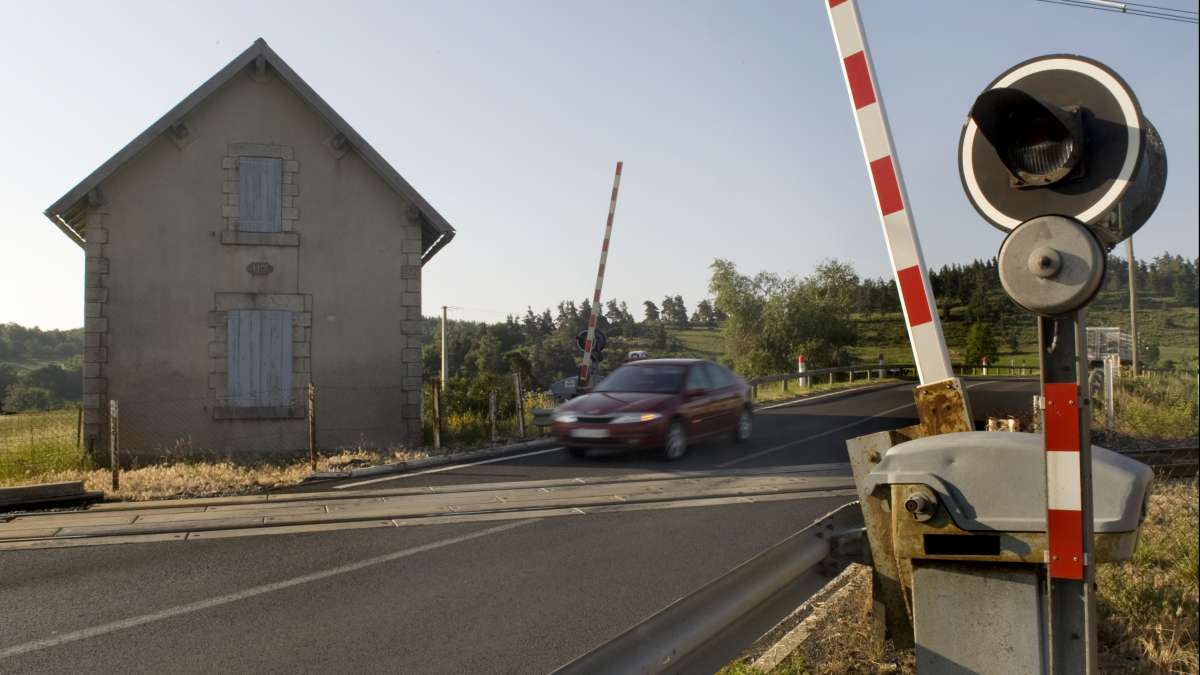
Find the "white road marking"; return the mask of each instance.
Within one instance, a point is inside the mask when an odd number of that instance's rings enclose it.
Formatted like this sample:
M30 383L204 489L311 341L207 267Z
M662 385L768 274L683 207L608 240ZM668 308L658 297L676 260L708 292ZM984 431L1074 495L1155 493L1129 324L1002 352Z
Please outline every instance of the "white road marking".
M517 528L537 520L529 519L490 528L461 536L438 541L322 571L248 589L234 593L169 608L161 611L103 624L97 626L44 639L0 649L0 660L69 643L92 638L154 622L192 613L344 574L455 544Z
M915 406L912 402L906 404L885 410L874 415L800 439L792 441L776 446L720 464L716 468L725 468L746 462L759 457L836 433L862 424L887 414ZM990 382L975 382L964 387L964 389L970 389Z
M509 455L467 463L446 465L424 470L370 479L342 485L334 486L333 489L338 490L351 488L381 482L459 469L537 455L563 450L561 446L521 454Z

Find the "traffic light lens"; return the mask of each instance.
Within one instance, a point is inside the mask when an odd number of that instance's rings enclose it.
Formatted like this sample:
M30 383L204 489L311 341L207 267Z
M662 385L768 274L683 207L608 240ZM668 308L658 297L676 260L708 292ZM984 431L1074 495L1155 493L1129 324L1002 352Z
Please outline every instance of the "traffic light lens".
M1012 150L1011 161L1020 174L1026 174L1049 183L1052 176L1060 177L1070 171L1075 149L1074 137L1057 121L1044 116L1026 123L1015 136Z

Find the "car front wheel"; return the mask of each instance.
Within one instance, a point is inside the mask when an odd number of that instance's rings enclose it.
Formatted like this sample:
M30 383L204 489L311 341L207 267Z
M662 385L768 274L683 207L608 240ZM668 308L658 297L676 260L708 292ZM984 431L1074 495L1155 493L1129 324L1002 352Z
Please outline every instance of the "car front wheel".
M671 422L666 434L665 443L662 452L664 459L671 461L675 461L681 458L686 454L687 448L687 442L686 431L683 425L678 419Z
M753 415L749 409L743 408L740 413L733 434L733 440L738 443L743 442L749 439L753 430Z

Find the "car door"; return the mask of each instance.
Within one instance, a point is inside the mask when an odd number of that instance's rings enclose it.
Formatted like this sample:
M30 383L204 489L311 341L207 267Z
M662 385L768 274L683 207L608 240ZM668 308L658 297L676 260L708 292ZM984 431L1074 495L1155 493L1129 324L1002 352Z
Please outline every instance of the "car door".
M723 367L717 364L706 363L705 367L708 373L708 378L712 386L713 404L713 431L725 431L732 430L735 426L743 403L741 394L738 390L734 377Z
M710 434L714 429L714 423L712 419L714 415L712 386L708 378L708 371L698 362L690 367L685 380L684 391L685 399L681 407L685 418L688 422L688 433L690 437L696 438ZM691 391L695 395L688 395Z

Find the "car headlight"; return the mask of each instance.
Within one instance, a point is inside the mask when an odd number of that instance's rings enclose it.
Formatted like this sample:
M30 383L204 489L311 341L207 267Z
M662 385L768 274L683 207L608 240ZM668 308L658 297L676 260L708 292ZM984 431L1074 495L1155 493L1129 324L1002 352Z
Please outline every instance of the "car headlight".
M658 413L625 413L618 416L611 421L615 424L632 423L641 423L653 421L661 418L663 416Z
M578 421L578 416L573 413L559 413L554 416L554 421L562 423L573 423Z

